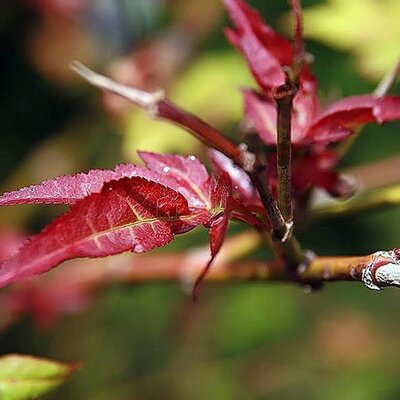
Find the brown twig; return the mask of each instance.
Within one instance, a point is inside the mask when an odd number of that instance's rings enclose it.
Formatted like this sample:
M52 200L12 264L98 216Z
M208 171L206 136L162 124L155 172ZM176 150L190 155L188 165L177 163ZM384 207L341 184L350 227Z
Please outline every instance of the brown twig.
M274 91L273 96L276 102L278 118L277 123L277 166L278 188L278 206L286 222L290 224L293 220L292 197L291 170L291 117L292 113L293 99L296 93L296 87L290 83L279 87Z

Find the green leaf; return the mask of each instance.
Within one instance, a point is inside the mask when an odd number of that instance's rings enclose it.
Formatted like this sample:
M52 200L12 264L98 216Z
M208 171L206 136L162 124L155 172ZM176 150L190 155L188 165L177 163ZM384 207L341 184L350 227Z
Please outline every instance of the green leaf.
M0 357L0 400L31 400L36 399L52 390L64 382L68 376L76 367L76 365L70 365L31 356L15 354Z

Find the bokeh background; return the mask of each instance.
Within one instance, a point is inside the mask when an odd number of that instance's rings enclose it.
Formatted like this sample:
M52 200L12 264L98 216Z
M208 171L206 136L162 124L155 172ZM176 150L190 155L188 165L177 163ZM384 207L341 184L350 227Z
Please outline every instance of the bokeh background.
M68 382L47 398L61 400L200 399L398 399L400 395L400 335L399 292L391 289L376 294L357 284L328 284L324 289L309 294L294 285L255 283L205 286L198 304L192 304L178 282L174 284L113 285L102 290L88 308L73 315L63 315L51 324L41 324L29 317L4 325L0 335L0 353L21 352L64 361L82 361L82 368ZM2 192L58 175L96 168L109 168L120 162L136 160L136 150L143 149L162 152L193 153L205 159L203 147L184 132L163 122L150 120L145 114L113 96L100 94L85 84L68 69L68 62L77 59L124 82L151 90L163 87L176 102L232 135L240 122L242 107L239 86L254 84L238 54L228 46L222 32L228 21L218 0L2 0L0 17L0 182ZM314 70L320 81L320 93L324 102L343 96L371 91L385 72L393 66L398 56L400 4L397 0L304 1L308 50L315 55ZM303 244L320 254L356 255L400 246L400 209L392 208L313 223L298 232ZM399 122L381 127L367 127L342 162L343 168L381 160L400 154ZM61 207L19 206L0 210L1 231L36 232L62 211ZM269 1L251 1L277 30L287 32L287 2L279 0ZM206 243L207 235L200 230L180 238L164 251L179 251ZM251 257L264 257L265 250L261 249ZM243 230L241 225L232 225L232 231Z

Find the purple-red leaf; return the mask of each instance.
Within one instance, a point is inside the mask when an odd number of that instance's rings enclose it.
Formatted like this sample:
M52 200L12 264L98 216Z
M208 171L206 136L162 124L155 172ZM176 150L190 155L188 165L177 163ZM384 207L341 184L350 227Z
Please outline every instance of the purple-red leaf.
M164 155L143 151L138 153L147 166L146 167L158 174L158 179L157 181L181 193L187 200L190 207L197 208L210 208L211 204L210 200L213 181L209 176L205 167L195 156L184 157L177 155Z
M241 89L244 96L244 109L247 120L256 130L261 138L266 144L275 145L277 142L277 132L276 128L277 118L277 111L275 102L270 98L249 89Z
M184 157L176 155L163 155L145 152L140 152L140 156L146 164L147 168L140 167L132 164L125 164L117 165L114 170L92 170L87 173L80 173L70 176L62 176L34 185L5 193L0 196L0 206L23 204L72 204L92 193L98 193L106 182L128 177L140 176L172 188L182 194L188 201L190 207L197 208L210 207L211 188L213 182L203 164L195 156Z
M264 48L268 50L275 59L282 65L289 65L292 63L293 53L290 42L283 36L277 33L268 25L265 22L258 12L242 0L224 0L224 4L237 31L243 31L247 30L253 32Z
M212 202L213 214L209 222L210 230L210 247L212 259L216 256L222 245L228 225L229 219L232 209L232 184L228 173L223 173L219 179L212 195Z
M206 275L221 247L223 243L232 211L233 202L232 191L232 185L230 177L227 173L223 173L220 177L212 194L212 210L210 218L206 225L209 229L211 258L200 274L195 283L193 290L193 297L196 298L199 286Z
M286 76L281 64L291 64L292 58L292 51L290 43L283 37L274 32L270 27L266 25L258 13L241 0L224 0L224 4L235 26L235 29L226 29L225 34L232 45L239 49L245 58L252 73L261 87L267 91L273 87L281 85L286 82Z
M0 266L0 287L18 281L22 278L45 272L65 260L78 257L101 257L119 253L129 250L139 253L148 251L156 247L164 246L172 240L174 234L186 232L204 221L205 216L201 211L191 212L184 197L172 189L140 177L132 177L106 183L100 193L95 193L76 203L69 212L56 219L38 234L34 236L21 247L18 253Z
M303 19L302 12L299 0L290 0L294 17L294 57L297 62L302 62L304 55L303 32Z
M250 203L259 203L260 199L257 191L251 181L247 173L242 169L234 164L231 159L230 159L220 152L216 150L211 149L209 153L214 169L217 173L217 175L221 175L223 172L227 172L231 178L233 189L240 197L243 202Z
M351 96L340 100L331 105L319 118L315 120L309 130L305 139L311 141L318 143L326 143L335 142L343 139L350 135L355 127L374 122L379 124L400 119L400 97L391 96L379 97L372 95Z
M4 229L0 229L0 263L8 258L17 251L19 247L23 244L27 237L26 235L21 232L13 230Z
M69 176L62 176L47 180L39 184L33 185L9 192L7 192L0 196L0 206L23 204L72 204L92 193L100 192L105 182L119 179L123 177L128 177L150 175L149 171L143 169L132 164L123 164L118 166L113 170L92 170L87 173L80 173ZM152 176L145 176L150 179Z
M239 49L245 58L251 71L257 82L262 88L268 92L273 87L283 85L286 81L286 76L279 63L271 54L268 50L263 47L252 31L244 31L240 33L230 29L226 29L225 33L230 43Z
M315 76L307 69L303 69L300 75L300 87L293 100L292 121L292 143L298 143L302 141L314 119L320 112L320 103L317 94L317 82Z
M315 117L319 112L320 106L316 93L317 86L315 77L306 69L301 72L300 79L300 88L298 92L294 97L292 115L292 126L291 139L293 144L299 144L307 134L309 127ZM277 108L274 100L267 96L248 89L243 89L245 114L247 119L255 128L263 141L267 144L272 145L276 145L277 139L277 132L276 128L277 118Z

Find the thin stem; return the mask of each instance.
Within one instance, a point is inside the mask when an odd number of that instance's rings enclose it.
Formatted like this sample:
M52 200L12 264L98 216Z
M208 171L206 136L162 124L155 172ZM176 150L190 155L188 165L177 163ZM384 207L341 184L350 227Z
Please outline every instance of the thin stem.
M291 223L293 219L291 177L291 119L293 103L293 99L296 92L296 87L292 84L286 84L275 89L273 96L277 104L278 117L277 126L277 134L278 138L277 147L277 166L278 188L278 206L286 222Z
M233 142L227 138L215 128L205 122L194 115L180 108L168 100L165 99L158 102L155 117L163 118L174 122L190 132L207 145L217 149L243 168L245 165L248 169L251 164L252 156L247 152L242 150Z
M389 92L395 84L400 74L400 60L399 60L396 66L392 70L387 73L378 85L374 91L374 94L379 97L385 96L385 95L389 93Z
M288 239L289 227L287 226L275 200L271 187L268 183L266 175L265 166L259 164L249 175L253 183L259 192L262 203L267 213L270 224L272 228L274 240L285 242Z
M174 122L192 133L199 139L208 145L213 147L223 153L230 158L236 163L242 166L250 163L251 155L247 154L231 141L225 137L216 129L187 111L183 110L165 98L165 94L162 90L151 93L124 85L118 83L106 77L91 70L77 61L73 61L70 65L71 69L77 73L93 85L99 88L121 96L147 111L153 118L163 118Z

